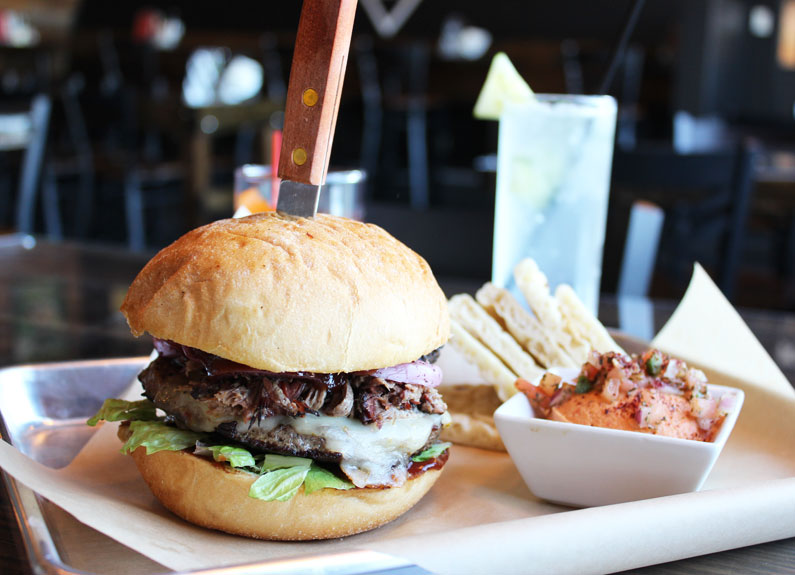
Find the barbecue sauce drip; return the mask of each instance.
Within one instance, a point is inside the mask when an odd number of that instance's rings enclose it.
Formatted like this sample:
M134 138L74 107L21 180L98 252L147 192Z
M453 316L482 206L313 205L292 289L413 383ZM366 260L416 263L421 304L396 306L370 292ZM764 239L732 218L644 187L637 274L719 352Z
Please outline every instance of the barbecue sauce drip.
M213 378L232 375L249 374L261 375L273 377L288 377L302 380L325 386L330 391L337 387L345 384L347 380L345 374L337 373L291 372L276 373L251 367L187 346L169 340L165 340L153 337L153 343L155 348L161 356L169 358L179 358L196 362L202 366L207 376ZM430 363L435 363L439 356L441 347L421 357L420 360ZM365 374L370 372L360 372Z
M441 469L446 463L449 457L449 453L450 449L447 449L435 458L420 462L412 462L408 468L408 478L412 479L428 471L436 469Z

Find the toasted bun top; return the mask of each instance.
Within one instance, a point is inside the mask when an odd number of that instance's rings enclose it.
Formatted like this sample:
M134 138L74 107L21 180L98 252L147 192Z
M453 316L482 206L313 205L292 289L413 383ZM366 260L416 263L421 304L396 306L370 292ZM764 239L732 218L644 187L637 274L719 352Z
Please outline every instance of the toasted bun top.
M271 212L238 219L222 220L191 231L158 253L136 277L121 308L135 336L145 332L256 368L277 372L307 371L331 373L365 370L410 362L442 345L448 339L449 325L446 300L425 260L377 226L323 214L309 219Z

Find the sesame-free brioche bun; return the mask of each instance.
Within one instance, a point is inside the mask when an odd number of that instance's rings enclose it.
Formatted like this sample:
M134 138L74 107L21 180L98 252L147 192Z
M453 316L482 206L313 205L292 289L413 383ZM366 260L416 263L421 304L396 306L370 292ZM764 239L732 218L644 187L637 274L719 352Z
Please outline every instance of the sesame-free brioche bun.
M348 490L325 489L305 495L302 488L290 501L265 501L249 497L248 491L258 476L182 451L160 451L147 456L145 447L139 447L131 453L138 469L154 495L166 508L189 522L202 526L248 537L271 540L311 540L337 538L370 530L392 521L413 507L433 485L441 473L441 469L431 469L407 481L402 487L380 488L356 488ZM123 441L129 436L128 426L120 426L118 434Z
M252 367L275 372L307 371L333 373L374 369L410 362L447 342L449 326L445 297L425 260L379 227L324 214L308 219L271 211L239 219L222 220L191 231L158 253L142 270L132 284L121 308L134 334L148 333Z

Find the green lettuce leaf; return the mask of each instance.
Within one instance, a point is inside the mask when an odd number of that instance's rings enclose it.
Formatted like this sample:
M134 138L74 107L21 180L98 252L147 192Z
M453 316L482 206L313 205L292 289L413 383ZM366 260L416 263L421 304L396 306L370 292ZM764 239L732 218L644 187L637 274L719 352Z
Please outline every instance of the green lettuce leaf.
M261 467L262 473L280 469L293 468L309 468L312 463L312 459L290 456L286 456L275 454L267 454L265 457Z
M309 466L295 466L269 471L259 477L251 486L248 496L265 501L287 501L295 495L304 481L309 471Z
M131 435L122 447L122 453L130 453L139 447L144 446L148 455L164 450L179 451L190 447L194 447L197 441L206 439L206 434L183 430L166 425L158 421L130 421Z
M252 485L249 492L249 496L267 501L286 501L292 498L303 483L305 493L310 494L316 491L327 488L345 490L353 488L353 484L339 477L314 463L312 459L271 454L267 454L262 464L262 474Z
M106 399L98 412L91 418L86 421L87 425L94 426L101 420L116 422L115 421L133 420L150 421L157 420L156 409L153 403L147 399L132 402L119 399Z
M226 445L206 446L212 453L213 459L217 462L227 462L234 468L248 467L252 468L257 467L255 460L251 453L247 450L240 447Z
M347 490L355 487L351 482L341 478L329 471L319 466L313 462L304 480L304 489L306 494L310 494L316 491L327 488L342 490Z
M147 455L165 450L178 451L194 447L197 455L212 456L215 461L228 463L231 467L255 470L260 475L250 488L249 496L266 501L286 501L292 498L303 484L307 495L326 488L344 490L354 488L352 483L319 466L308 458L270 454L255 456L245 448L231 445L206 445L212 435L183 430L167 425L157 418L154 405L148 400L132 402L109 398L96 415L87 421L88 425L96 425L100 420L115 421L129 420L130 436L122 447L122 453L130 453L139 447L145 447ZM423 456L441 444L437 444L419 455ZM430 455L425 458L431 458L437 455Z
M412 457L412 461L417 462L423 462L437 457L450 447L452 444L448 442L440 442L432 445L427 449Z

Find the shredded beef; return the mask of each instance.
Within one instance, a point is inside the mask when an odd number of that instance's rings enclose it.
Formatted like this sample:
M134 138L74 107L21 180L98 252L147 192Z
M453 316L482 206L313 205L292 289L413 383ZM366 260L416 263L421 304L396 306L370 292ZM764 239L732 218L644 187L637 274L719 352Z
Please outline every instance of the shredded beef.
M348 384L338 387L330 391L329 397L326 406L326 414L330 416L346 416L350 414L353 406L354 394L351 385Z
M246 419L257 420L275 415L301 416L307 413L340 417L353 416L365 424L375 424L380 428L385 421L395 418L399 410L417 410L424 413L439 414L446 412L446 406L437 390L426 386L394 382L367 375L345 374L271 374L238 372L229 375L211 376L194 359L175 357L159 357L139 375L149 397L160 394L159 403L167 403L167 386L163 387L163 381L178 386L184 386L194 399L210 401L214 405L233 410Z
M359 383L354 401L354 414L365 424L375 423L379 428L385 421L395 417L397 410L408 410L415 408L427 413L444 413L446 407L437 391L420 385L398 383L385 380L381 378L366 377ZM438 401L427 401L432 397L438 398Z

